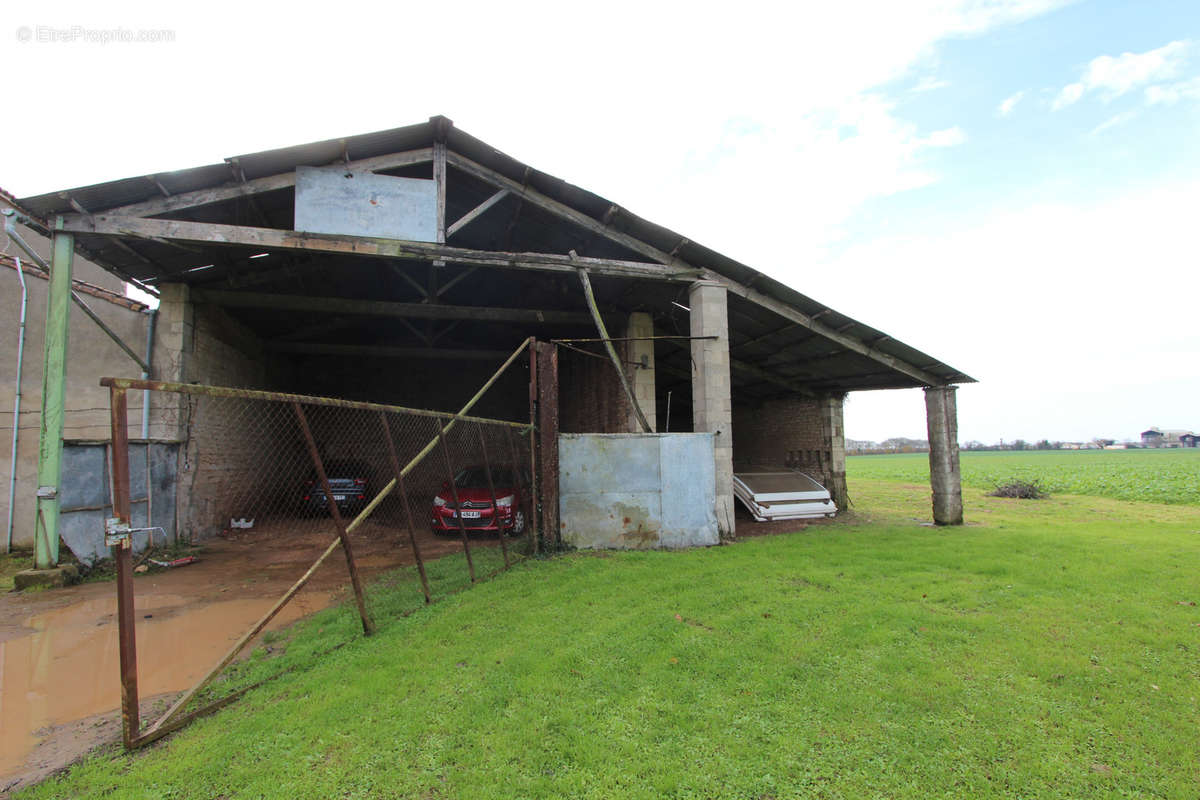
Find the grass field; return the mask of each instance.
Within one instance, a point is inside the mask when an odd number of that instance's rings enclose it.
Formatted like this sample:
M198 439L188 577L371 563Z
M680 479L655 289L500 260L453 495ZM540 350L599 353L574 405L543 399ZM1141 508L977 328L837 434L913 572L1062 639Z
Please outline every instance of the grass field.
M990 490L1000 483L1014 479L1037 480L1051 492L1108 497L1116 499L1176 504L1200 505L1200 449L1163 449L1157 450L1057 451L1005 451L961 452L960 457L963 485ZM857 478L897 480L915 483L928 483L928 455L923 453L889 455L853 456L847 459L848 478L852 482Z
M929 513L927 485L853 479L857 513L844 521L707 550L566 556L525 565L408 617L388 616L374 639L356 638L353 608L330 609L272 645L298 653L346 642L157 746L130 757L110 750L19 796L35 798L382 798L617 797L734 798L1123 797L1196 798L1200 784L1200 508L1061 495L1039 502L996 499L966 489L968 526L948 530L920 526ZM403 574L392 579L396 608L410 607L416 587Z

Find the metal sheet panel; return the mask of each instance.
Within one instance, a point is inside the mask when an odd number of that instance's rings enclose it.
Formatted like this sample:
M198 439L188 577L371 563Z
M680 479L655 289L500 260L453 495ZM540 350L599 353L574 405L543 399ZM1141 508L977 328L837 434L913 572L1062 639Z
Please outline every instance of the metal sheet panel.
M89 566L111 554L104 542L104 522L112 513L110 478L107 446L102 444L69 444L64 444L60 513L60 537L79 561ZM150 482L146 481L147 449L145 443L131 443L130 450L131 527L144 528L150 524L163 529L167 542L175 538L175 506L176 478L179 444L155 443L150 446L149 458ZM144 551L152 538L149 532L133 533L133 547L135 554ZM164 535L155 533L155 544L164 545Z
M436 201L436 183L431 180L394 177L334 168L301 167L296 168L295 207L295 230L308 232L377 237L415 241L437 242Z
M683 434L564 434L559 437L560 479L560 523L563 541L577 548L622 549L678 548L718 544L718 532L715 515L715 481L713 433L687 433Z

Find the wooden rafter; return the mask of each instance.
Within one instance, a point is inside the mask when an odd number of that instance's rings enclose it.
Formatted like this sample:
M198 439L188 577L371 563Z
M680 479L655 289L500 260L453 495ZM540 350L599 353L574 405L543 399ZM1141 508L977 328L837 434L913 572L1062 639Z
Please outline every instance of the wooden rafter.
M680 270L695 269L693 265L621 231L606 225L601 221L511 179L460 154L450 151L447 157L450 166L500 188L505 188L515 195L562 219L566 220L639 254ZM845 347L928 385L944 385L946 380L875 348L859 339L822 323L813 315L805 314L792 306L714 271L705 269L702 277L725 285L727 290Z
M446 237L448 238L476 219L509 194L509 190L505 189L500 189L473 209L465 214L448 227L446 231Z

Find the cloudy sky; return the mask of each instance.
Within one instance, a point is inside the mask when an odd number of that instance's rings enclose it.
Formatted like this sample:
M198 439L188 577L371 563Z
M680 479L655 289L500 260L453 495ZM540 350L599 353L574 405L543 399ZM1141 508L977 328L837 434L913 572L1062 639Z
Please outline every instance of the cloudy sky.
M10 3L0 38L9 114L0 154L0 185L20 196L134 175L210 163L241 153L408 124L439 114L502 150L777 277L803 292L970 373L981 382L960 390L960 440L1127 438L1150 426L1200 428L1199 248L1200 214L1200 4L1196 0L1074 3L1055 0L929 0L805 3L564 3L395 3L377 8L344 2L309 15L299 3L274 13L248 4ZM852 394L846 409L848 437L925 436L920 391ZM101 41L113 29L158 41Z

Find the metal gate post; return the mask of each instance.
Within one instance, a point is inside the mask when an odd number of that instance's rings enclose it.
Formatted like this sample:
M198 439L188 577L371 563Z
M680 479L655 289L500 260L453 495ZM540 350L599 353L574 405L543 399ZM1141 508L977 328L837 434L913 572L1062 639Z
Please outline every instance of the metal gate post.
M425 568L415 536L415 526L408 495L404 480L403 471L400 466L387 417L385 413L381 411L379 417L381 422L391 464L400 494L408 525L409 540L419 574L426 604L431 604L431 593Z
M130 486L127 394L125 389L111 388L110 395L112 446L112 467L113 515L125 530L124 536L117 535L112 551L117 571L117 609L122 708L122 737L125 749L131 749L140 732L140 728L132 558L132 535L128 531L131 522L130 511Z
M438 434L448 473L448 483L455 508L455 516L457 520L465 552L471 583L476 582L476 575L470 550L469 541L462 515L462 509L457 490L454 470L445 437L445 431L439 422L437 422Z
M375 627L369 616L365 606L365 599L349 536L333 494L317 447L302 407L298 402L293 402L292 405L305 438L309 452L326 498L326 503L337 530L345 555L362 623L364 634L368 636L374 633Z
M560 537L559 526L558 468L559 394L557 348L555 344L548 342L539 342L536 347L538 356L537 379L538 405L538 433L540 457L538 461L541 498L542 535L548 548L557 549Z
M502 551L505 569L510 567L507 545L505 541L504 527L502 522L496 494L486 442L482 424L476 423L477 428L492 506L493 521L497 528Z

